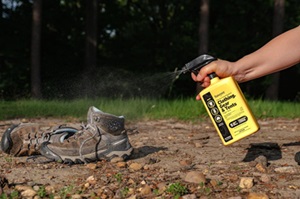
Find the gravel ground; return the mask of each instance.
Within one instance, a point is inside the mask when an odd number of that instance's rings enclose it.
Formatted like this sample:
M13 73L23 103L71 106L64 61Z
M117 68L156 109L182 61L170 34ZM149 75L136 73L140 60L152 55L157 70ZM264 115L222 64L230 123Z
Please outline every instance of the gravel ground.
M290 199L300 198L300 167L294 160L294 154L300 150L300 118L294 119L270 119L258 120L261 127L259 132L229 146L223 146L210 121L205 120L195 123L172 120L155 120L131 122L126 123L130 141L134 148L134 152L131 158L125 161L115 157L111 162L99 161L94 163L75 165L68 165L56 162L42 163L43 158L34 161L25 157L12 157L0 151L0 185L1 199L8 195L12 198L129 198L180 198L190 199L197 198L254 199L281 198ZM39 122L54 125L66 123L81 123L75 119L36 118L38 119L14 120L0 121L0 136L12 123L27 122Z

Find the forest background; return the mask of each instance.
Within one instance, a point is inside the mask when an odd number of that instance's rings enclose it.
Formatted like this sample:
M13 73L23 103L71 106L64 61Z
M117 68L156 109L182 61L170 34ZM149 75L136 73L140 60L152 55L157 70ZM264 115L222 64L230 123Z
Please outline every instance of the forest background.
M183 0L29 0L0 0L0 100L14 100L27 98L46 99L70 99L87 97L94 98L102 97L117 98L145 97L156 98L173 98L194 96L200 88L191 80L190 75L181 75L177 80L175 71L179 69L186 63L203 53L207 53L216 57L233 61L257 49L277 35L300 24L300 0L253 0L249 1L231 0ZM241 88L246 96L253 98L300 102L299 80L300 76L300 66L298 65L281 72L241 84Z

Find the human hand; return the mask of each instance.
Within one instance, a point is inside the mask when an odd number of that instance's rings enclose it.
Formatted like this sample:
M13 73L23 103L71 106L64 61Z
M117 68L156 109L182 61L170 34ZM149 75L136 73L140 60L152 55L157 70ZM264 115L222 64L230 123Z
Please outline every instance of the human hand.
M208 87L210 84L210 78L207 76L212 73L216 73L217 76L221 78L223 78L234 75L233 68L234 70L234 62L231 62L223 60L217 59L219 60L214 61L200 69L199 73L196 76L193 72L192 75L192 79L197 82L201 82L202 83L201 86L204 87Z
M210 84L210 79L208 76L209 74L214 73L220 78L224 78L229 76L233 76L234 74L234 62L231 62L223 60L217 59L219 60L214 61L200 69L199 73L196 75L193 73L191 73L193 81L200 82L202 87L208 87ZM200 96L198 94L196 97L196 100L200 100Z

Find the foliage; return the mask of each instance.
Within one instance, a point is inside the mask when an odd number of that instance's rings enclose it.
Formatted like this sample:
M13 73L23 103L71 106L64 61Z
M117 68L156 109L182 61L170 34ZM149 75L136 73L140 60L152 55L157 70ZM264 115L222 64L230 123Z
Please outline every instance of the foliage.
M42 40L41 59L42 91L46 99L67 99L79 97L110 97L116 90L121 96L138 97L147 97L151 95L146 92L140 93L136 85L144 84L143 78L131 82L132 77L142 77L146 74L154 74L168 72L180 67L198 55L198 43L199 1L159 0L148 1L134 0L107 0L99 1L98 10L98 66L92 77L85 73L83 65L84 60L85 32L86 23L85 18L86 0L57 0L55 1L43 1L42 22ZM224 59L235 60L258 48L272 38L273 0L238 1L234 0L222 1L215 0L210 2L210 30L209 53ZM2 1L2 9L0 9L0 47L0 99L18 99L30 97L30 56L32 9L32 1L24 0L16 0L14 1ZM296 66L281 73L280 99L287 100L296 100L300 88L290 89L290 85L299 80L300 67ZM167 88L158 97L170 98L194 95L195 87L189 76L182 76L172 85L171 94ZM285 30L299 25L300 19L299 0L286 0L285 23ZM255 98L263 97L264 90L270 83L269 78L262 78L242 85L247 94ZM114 83L120 76L116 75L121 71L127 81L122 86ZM99 88L99 84L108 86L109 92L103 92ZM151 78L148 82L157 80ZM150 97L157 97L154 93ZM95 89L90 92L91 87Z
M15 118L55 117L65 118L67 120L71 120L75 118L85 121L87 111L90 106L95 106L105 112L117 115L123 115L128 120L155 119L164 119L169 118L183 120L193 121L197 122L208 117L205 109L201 101L197 101L193 98L169 100L143 99L140 98L124 99L97 98L99 99L92 99L62 100L54 100L50 101L42 100L34 100L4 101L0 101L0 120ZM280 117L287 118L296 118L300 117L300 104L291 102L278 102L259 100L248 100L249 105L257 118L276 118Z
M186 186L185 186L178 182L174 183L173 183L170 185L169 186L166 191L174 195L175 198L179 198L179 197L188 193L189 193L189 192Z

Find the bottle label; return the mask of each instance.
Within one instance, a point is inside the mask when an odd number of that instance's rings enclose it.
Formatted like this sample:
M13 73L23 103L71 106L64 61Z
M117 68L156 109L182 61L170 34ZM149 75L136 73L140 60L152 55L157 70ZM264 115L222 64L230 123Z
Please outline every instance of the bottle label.
M204 102L206 105L209 111L209 113L213 119L213 121L216 125L220 132L222 136L224 141L227 142L233 139L233 138L224 120L224 118L221 112L212 96L210 92L209 92L205 94L204 93L203 98ZM226 106L220 108L222 109L231 108L229 107L224 107ZM234 125L233 123L232 125ZM222 111L223 113L223 110Z

